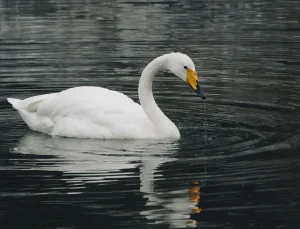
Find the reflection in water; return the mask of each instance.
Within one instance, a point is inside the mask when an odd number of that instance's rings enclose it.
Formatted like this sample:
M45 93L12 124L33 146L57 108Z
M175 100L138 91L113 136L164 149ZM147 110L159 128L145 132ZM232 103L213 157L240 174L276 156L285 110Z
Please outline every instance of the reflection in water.
M13 150L14 153L40 156L35 160L33 159L18 166L27 170L63 171L62 180L72 185L78 186L79 183L84 185L91 183L115 182L124 177L134 177L135 173L123 172L127 169L140 167L140 190L146 200L145 208L140 214L145 216L151 223L153 220L157 223L166 223L173 227L196 226L196 221L189 219L191 214L198 213L202 210L197 207L200 197L200 187L197 181L188 190L184 189L172 190L161 193L154 188L156 179L162 180L167 178L162 177L155 174L162 164L175 160L172 156L178 146L176 141L172 140L167 141L155 140L106 140L84 139L60 138L53 138L45 135L34 133L30 133L25 136ZM47 156L44 160L41 156ZM68 194L74 194L73 191Z
M147 219L156 224L168 224L171 228L196 227L196 221L190 218L191 214L200 213L201 209L197 206L200 201L200 187L198 182L193 183L196 184L187 190L186 189L178 190L171 190L166 193L153 190L153 186L154 180L148 179L145 185L144 179L141 175L141 186L140 190L144 192L144 196L147 200L146 206L153 209L149 210L145 210L141 212L141 215L145 215Z
M17 147L14 148L14 152L25 154L46 155L51 156L50 160L43 161L42 163L29 161L33 166L27 168L42 170L42 169L49 170L53 169L54 170L62 171L67 173L82 172L83 174L94 171L99 173L104 172L109 172L118 171L123 169L136 167L144 161L154 160L158 163L157 166L166 161L170 160L169 152L177 147L177 143L170 140L165 142L157 140L148 141L146 140L111 140L89 139L59 138L55 138L41 134L34 133L30 133L21 139Z
M0 228L15 228L41 228L101 228L105 225L112 229L151 228L163 228L164 224L173 227L186 227L196 224L201 228L299 228L299 153L300 141L299 0L278 1L262 0L225 1L221 0L185 1L108 0L96 1L68 0L64 1L52 0L0 0L0 7ZM75 86L99 86L123 92L137 101L137 85L142 70L148 62L157 56L171 51L180 51L189 54L197 66L200 82L208 96L205 113L201 101L197 103L192 92L172 75L160 73L153 84L154 95L158 104L171 120L178 125L182 138L177 142L105 141L63 139L31 134L21 139L28 130L19 117L6 102L7 97L24 98L40 94L60 91Z

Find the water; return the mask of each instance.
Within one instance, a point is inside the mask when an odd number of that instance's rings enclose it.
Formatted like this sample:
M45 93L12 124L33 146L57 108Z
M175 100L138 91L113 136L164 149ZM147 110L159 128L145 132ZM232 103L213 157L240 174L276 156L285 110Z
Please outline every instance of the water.
M300 45L299 2L290 0L284 1L212 1L107 1L74 1L0 0L0 170L0 228L182 228L189 227L212 228L299 228L300 200L299 171L300 159ZM16 111L6 102L6 97L23 98L82 85L96 85L123 92L138 102L137 88L139 76L146 64L154 58L170 51L186 52L194 60L201 85L207 98L204 112L204 104L188 86L169 73L159 73L154 84L154 95L160 107L178 126L182 136L178 141L162 140L124 141L83 140L63 138L53 138L28 130Z

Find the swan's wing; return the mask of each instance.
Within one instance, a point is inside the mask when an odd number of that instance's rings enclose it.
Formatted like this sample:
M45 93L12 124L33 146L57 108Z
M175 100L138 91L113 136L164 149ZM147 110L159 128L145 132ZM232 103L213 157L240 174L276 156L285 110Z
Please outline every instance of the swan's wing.
M79 87L66 90L44 100L37 105L36 117L47 122L47 128L49 128L49 121L53 122L51 134L64 136L75 137L115 138L148 137L144 134L150 134L152 130L152 125L140 105L134 102L128 97L121 93L98 87Z
M9 98L7 99L10 104L17 110L23 109L29 112L36 112L39 104L46 99L48 99L56 95L58 93L53 93L49 94L42 94L44 95L35 96L22 100L11 98Z
M38 105L37 116L44 117L48 117L54 120L63 117L71 117L84 119L87 118L100 125L104 125L105 126L112 122L121 122L122 119L126 123L137 120L134 118L144 118L146 117L142 109L142 107L127 96L119 92L114 91L99 87L76 87L61 92L50 98L43 101Z
M53 98L54 97L58 94L56 93L53 93L49 94L45 94L37 96L35 96L28 98L24 100L23 100L22 104L23 108L30 112L35 112L37 111L39 106L42 101Z

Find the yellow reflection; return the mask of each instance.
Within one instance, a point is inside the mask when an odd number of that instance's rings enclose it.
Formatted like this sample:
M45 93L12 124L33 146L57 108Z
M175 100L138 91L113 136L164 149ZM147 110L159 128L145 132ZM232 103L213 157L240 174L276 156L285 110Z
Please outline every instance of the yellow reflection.
M190 196L189 198L190 202L199 202L200 198L200 196L198 195L194 196Z
M200 187L198 186L190 188L189 189L189 193L199 193L200 191Z
M202 210L202 209L196 206L200 201L200 189L199 182L196 181L191 183L194 185L197 185L190 188L189 189L189 201L192 205L191 209L191 213L194 214L200 213ZM196 221L191 219L190 219L186 221L186 225L189 227L196 227Z
M201 208L195 207L197 208L192 208L192 213L199 213L203 210Z
M186 224L188 228L189 227L196 227L196 221L191 219L187 220Z
M141 174L140 176L141 180L141 185L140 189L143 194L144 192L144 197L146 200L145 209L139 213L144 216L148 219L150 224L169 224L169 228L188 228L197 227L197 222L191 218L192 214L198 214L203 210L198 207L200 200L200 185L198 181L191 182L190 186L181 189L177 188L168 189L163 192L159 189L154 189L155 173L156 168L160 165L157 160L157 158L154 160L148 160L144 162L144 166L140 168Z
M192 182L192 184L196 185L196 186L189 188L189 201L192 203L194 203L194 207L192 207L191 212L194 213L200 213L202 209L198 207L195 206L196 204L200 202L200 189L199 182L195 181L196 182Z

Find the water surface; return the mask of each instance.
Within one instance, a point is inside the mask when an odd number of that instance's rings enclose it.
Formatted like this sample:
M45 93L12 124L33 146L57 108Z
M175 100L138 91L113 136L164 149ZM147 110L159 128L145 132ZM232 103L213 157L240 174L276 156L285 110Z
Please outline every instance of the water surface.
M74 1L0 0L0 228L183 228L187 227L216 228L299 228L300 200L299 171L300 129L300 34L299 15L300 5L298 1L219 1L128 1L124 0L108 1ZM182 135L180 140L105 140L54 138L28 130L18 114L6 101L7 97L22 98L84 85L100 86L123 92L138 102L137 88L139 77L143 69L153 58L172 51L180 51L188 54L194 61L207 99L205 112L203 103L186 84L169 73L160 73L156 78L153 89L157 102L162 109L177 125Z

